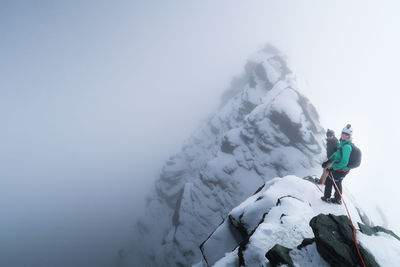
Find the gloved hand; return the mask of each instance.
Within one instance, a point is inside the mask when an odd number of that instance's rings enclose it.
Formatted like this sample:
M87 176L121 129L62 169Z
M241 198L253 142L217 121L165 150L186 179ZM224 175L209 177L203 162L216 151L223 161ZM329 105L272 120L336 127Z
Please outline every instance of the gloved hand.
M326 168L329 163L329 160L324 162L323 161L322 166L324 168Z

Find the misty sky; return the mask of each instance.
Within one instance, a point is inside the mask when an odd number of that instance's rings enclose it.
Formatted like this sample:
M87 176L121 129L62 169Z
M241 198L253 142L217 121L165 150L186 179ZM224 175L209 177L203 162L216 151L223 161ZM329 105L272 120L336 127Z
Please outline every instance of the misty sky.
M354 142L363 150L363 165L345 178L344 184L373 215L377 204L386 213L392 230L400 232L400 218L396 217L396 210L400 197L397 192L400 176L396 170L400 127L397 117L400 113L398 73L400 38L400 4L396 1L351 1L289 0L269 1L213 0L191 1L184 0L116 1L4 1L0 1L0 150L0 266L110 266L119 248L126 244L133 229L133 222L154 182L164 161L178 150L183 142L197 126L216 110L221 93L227 88L232 77L242 72L247 57L268 42L279 48L288 58L289 65L297 76L303 92L318 109L323 126L339 132L348 122L354 126Z

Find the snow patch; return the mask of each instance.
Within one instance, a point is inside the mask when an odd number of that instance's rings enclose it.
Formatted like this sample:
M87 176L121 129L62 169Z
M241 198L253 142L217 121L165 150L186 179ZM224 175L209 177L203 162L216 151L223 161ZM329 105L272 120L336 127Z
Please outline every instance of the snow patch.
M395 238L385 233L380 232L376 235L370 236L358 232L357 237L360 244L372 254L373 254L377 263L382 267L386 266L388 267L395 266L395 262L396 264L400 263L400 242Z

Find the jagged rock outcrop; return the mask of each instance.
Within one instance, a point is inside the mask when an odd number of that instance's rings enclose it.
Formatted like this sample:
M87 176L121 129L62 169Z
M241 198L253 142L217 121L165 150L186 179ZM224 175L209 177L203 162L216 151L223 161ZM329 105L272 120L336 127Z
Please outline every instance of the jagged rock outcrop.
M342 267L362 266L361 260L357 252L356 247L354 242L353 231L350 221L347 216L339 216L321 214L311 219L310 224L314 232L317 249L319 253L331 266L335 267L344 266ZM372 255L365 250L360 244L359 249L364 261L367 266L379 266Z
M265 256L269 261L272 267L276 267L282 265L286 265L290 267L294 267L293 262L289 254L292 249L287 248L278 244L277 244L267 252Z
M324 159L324 129L320 126L318 115L313 105L298 90L295 79L285 62L285 58L277 49L267 46L248 59L245 69L245 73L235 79L225 94L220 109L186 141L181 151L169 159L163 168L159 179L156 183L154 193L148 198L146 213L136 225L135 246L131 249L132 259L126 266L133 265L138 262L144 266L187 266L201 259L200 245L224 219L230 211L263 184L274 177L295 174L301 176L318 173L320 164ZM241 238L242 233L233 234L230 238L235 239ZM247 232L256 225L246 226ZM233 220L242 222L236 216Z
M203 247L208 249L203 249L203 265L198 266L234 266L225 262L238 262L238 266L263 266L267 261L264 254L277 244L292 249L299 245L306 238L314 238L312 230L308 224L309 220L318 212L327 212L330 208L323 204L319 198L321 194L320 188L312 182L293 176L287 176L283 178L275 178L268 182L254 194L231 211L228 216L230 219L225 221L231 223L234 228L243 233L243 237L240 243L230 244L233 250L226 250L222 252L213 248L221 246L215 242L209 244L208 240L219 240L220 244L226 242L225 236L229 236L230 232L227 230L233 229L226 226L222 229L218 229L204 242ZM342 214L339 210L335 210L338 214ZM323 263L323 258L319 260Z
M388 234L400 241L400 237L396 235L393 231L387 229L381 226L371 226L360 223L358 223L358 225L360 229L361 232L369 236L376 236L380 233L383 233Z

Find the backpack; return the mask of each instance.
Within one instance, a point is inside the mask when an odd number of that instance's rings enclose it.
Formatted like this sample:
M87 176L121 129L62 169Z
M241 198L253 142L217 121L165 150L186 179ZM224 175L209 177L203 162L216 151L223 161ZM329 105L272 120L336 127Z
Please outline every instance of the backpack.
M352 143L348 145L351 145L352 149L352 151L350 155L347 167L351 169L353 169L359 167L361 163L361 157L362 157L360 149ZM341 150L342 155L343 157L342 148Z

